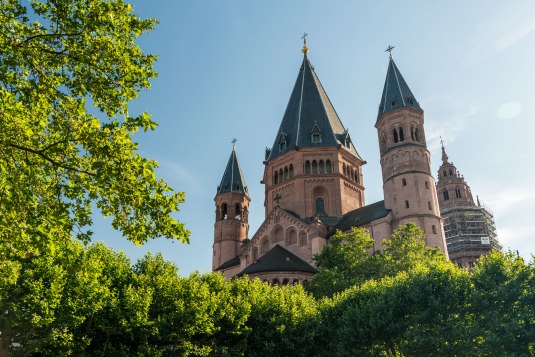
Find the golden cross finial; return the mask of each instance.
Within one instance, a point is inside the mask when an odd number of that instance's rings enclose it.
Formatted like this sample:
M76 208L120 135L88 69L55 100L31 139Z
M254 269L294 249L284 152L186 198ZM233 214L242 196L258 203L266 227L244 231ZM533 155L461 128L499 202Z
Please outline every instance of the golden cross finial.
M303 41L303 45L302 52L306 55L308 51L307 45L306 38L308 35L305 31L302 37Z

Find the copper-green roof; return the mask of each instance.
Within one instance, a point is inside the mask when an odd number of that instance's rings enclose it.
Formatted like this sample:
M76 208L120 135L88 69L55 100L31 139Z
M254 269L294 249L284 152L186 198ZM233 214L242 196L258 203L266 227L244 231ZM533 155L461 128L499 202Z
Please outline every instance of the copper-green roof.
M415 98L392 58L390 58L389 64L381 100L379 107L377 120L379 120L382 115L393 110L405 107L409 107L422 110L418 102Z
M330 147L339 145L352 153L360 159L347 131L344 127L323 87L320 82L307 56L305 55L280 126L271 149L266 156L266 160L270 160L297 148L310 147ZM282 146L281 142L286 142Z
M249 196L247 188L242 171L241 170L236 153L234 146L232 151L222 178L220 184L217 189L217 195L225 192L238 192Z
M249 274L265 272L278 271L293 272L297 271L302 272L317 273L317 270L305 261L288 250L277 244L277 245L239 273L238 276Z

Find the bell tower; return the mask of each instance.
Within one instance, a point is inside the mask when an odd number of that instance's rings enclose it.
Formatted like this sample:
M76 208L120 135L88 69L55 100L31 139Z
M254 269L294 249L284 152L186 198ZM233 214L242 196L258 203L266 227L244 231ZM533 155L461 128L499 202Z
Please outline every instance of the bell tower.
M288 103L272 147L266 149L264 177L262 182L265 186L265 212L266 216L277 206L289 211L302 219L314 217L323 221L329 217L339 217L350 211L364 206L364 189L362 173L362 167L365 163L358 153L348 131L343 125L340 119L308 58L308 48L304 34L303 60Z
M375 125L377 129L380 149L385 207L392 212L392 228L408 222L414 222L422 228L426 235L426 245L440 249L447 254L444 236L443 222L440 215L440 209L436 192L435 181L431 174L430 161L430 154L427 148L424 127L424 113L398 69L390 54L389 64L377 120Z
M217 189L217 193L214 199L216 208L216 218L214 228L213 262L212 269L215 270L225 263L238 257L241 253L243 244L247 239L249 226L248 223L248 213L250 200L246 184L238 161L234 144L236 140L234 138L232 151L220 184Z

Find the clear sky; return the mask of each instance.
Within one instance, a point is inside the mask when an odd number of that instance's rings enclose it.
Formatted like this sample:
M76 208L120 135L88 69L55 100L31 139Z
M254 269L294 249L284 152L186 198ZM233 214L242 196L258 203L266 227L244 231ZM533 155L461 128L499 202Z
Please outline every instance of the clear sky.
M302 60L302 32L308 32L309 58L358 151L367 163L364 168L365 203L372 203L383 199L377 135L374 126L387 68L388 56L384 51L389 44L395 46L393 53L396 63L425 112L425 131L434 174L440 164L440 135L444 140L449 157L464 176L476 196L494 213L499 239L504 247L519 251L526 258L535 252L535 102L535 2L531 0L470 2L457 0L439 3L434 1L286 1L219 1L135 0L133 9L142 17L153 17L161 21L155 31L143 36L140 43L144 51L159 55L156 66L159 76L131 107L132 114L147 110L160 125L155 132L135 136L142 154L161 163L157 173L176 190L186 192L186 202L176 217L187 224L192 236L189 245L158 238L139 248L129 243L109 226L109 220L95 218L95 237L118 249L123 249L134 261L148 251L161 252L165 258L176 262L182 274L210 271L215 211L213 199L231 150L231 139L237 137L237 152L252 199L249 220L251 237L264 219L264 188L261 184L265 146L272 146Z

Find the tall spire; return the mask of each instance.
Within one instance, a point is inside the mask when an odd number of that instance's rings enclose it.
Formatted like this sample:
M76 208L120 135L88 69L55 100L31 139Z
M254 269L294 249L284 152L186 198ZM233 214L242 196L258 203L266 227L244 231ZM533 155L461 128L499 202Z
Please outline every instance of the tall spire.
M393 110L405 107L409 107L421 110L421 108L418 103L396 65L392 57L390 52L393 47L389 45L389 64L383 91L377 119L378 121L382 115Z
M267 156L266 160L271 160L285 153L297 148L310 147L334 147L339 145L349 151L360 159L347 131L344 127L323 87L320 82L307 56L308 49L306 45L306 32L303 36L304 44L303 50L304 56L303 61L280 126L273 145Z
M248 196L248 190L245 182L244 177L237 158L235 147L236 139L232 139L232 151L222 178L217 190L217 195L226 192L238 192Z
M442 153L442 160L443 164L449 163L448 162L448 157L445 151L444 144L444 140L443 142L442 138L441 136L441 140L440 143L441 141Z

